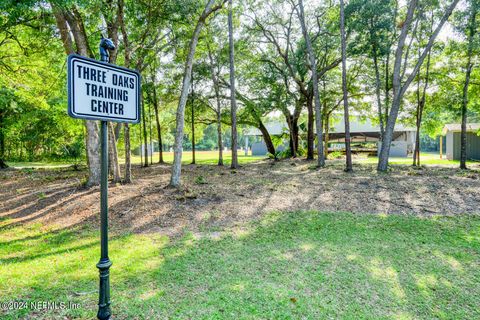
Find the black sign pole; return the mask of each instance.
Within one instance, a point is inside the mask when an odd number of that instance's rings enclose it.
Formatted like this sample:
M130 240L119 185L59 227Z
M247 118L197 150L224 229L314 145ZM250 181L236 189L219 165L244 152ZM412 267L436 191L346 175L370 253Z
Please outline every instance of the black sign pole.
M101 320L105 320L109 319L111 315L110 302L109 269L112 264L108 255L108 122L101 120L101 179L100 183L101 201L101 230L101 256L100 260L96 265L99 270L100 275L99 294L99 300L97 318ZM109 54L108 50L114 50L115 47L110 39L102 38L100 42L100 51L101 61L109 62Z
M99 298L99 307L97 315L98 319L103 320L109 319L111 315L110 304L109 272L109 269L112 263L109 259L108 252L108 150L108 138L107 121L101 121L101 191L101 210L100 214L101 216L101 256L100 260L96 266L99 270L100 275Z

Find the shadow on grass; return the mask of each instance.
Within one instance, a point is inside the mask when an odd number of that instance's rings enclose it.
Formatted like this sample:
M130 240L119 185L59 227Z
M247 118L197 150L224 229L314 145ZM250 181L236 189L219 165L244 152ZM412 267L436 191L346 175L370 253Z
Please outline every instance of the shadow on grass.
M440 317L472 319L480 316L474 297L480 293L480 284L475 280L480 274L476 267L479 261L479 221L478 217L420 219L409 217L356 216L351 214L299 213L272 215L250 230L233 232L218 240L217 234L205 235L200 240L191 239L176 247L158 273L159 285L164 293L151 299L153 305L158 305L157 318L172 316L183 318L242 318L246 317L281 318L430 318ZM475 240L468 241L464 231L472 237L474 233Z
M111 256L114 263L111 270L112 310L117 319L143 319L186 318L202 319L245 318L291 319L304 318L429 318L475 319L480 317L477 302L480 291L479 277L480 247L480 216L418 218L403 216L358 215L341 213L292 212L271 214L259 221L227 230L189 234L169 245L166 238L155 234L125 234L112 237ZM21 250L26 256L22 259L14 260L0 269L0 299L35 299L72 300L84 306L81 310L48 311L35 314L36 318L50 318L64 315L70 318L93 318L96 308L97 271L95 265L99 255L95 232L85 230L77 232L67 231L63 235L25 240L20 247L3 243L0 247L3 256ZM20 318L32 311L22 310L6 314L6 319ZM29 249L29 244L37 249Z

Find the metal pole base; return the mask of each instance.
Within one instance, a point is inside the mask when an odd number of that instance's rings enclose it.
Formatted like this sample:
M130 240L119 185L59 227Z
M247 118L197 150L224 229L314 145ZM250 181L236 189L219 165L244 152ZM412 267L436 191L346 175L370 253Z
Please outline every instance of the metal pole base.
M107 320L111 317L110 302L109 274L109 269L112 263L108 258L105 260L100 260L98 264L96 265L99 270L100 276L99 299L97 318L101 320Z

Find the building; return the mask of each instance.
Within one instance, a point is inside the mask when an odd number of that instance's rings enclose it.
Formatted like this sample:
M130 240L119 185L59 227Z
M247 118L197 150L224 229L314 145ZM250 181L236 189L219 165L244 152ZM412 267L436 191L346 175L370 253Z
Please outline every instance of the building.
M147 144L147 152L148 156L152 156L152 150L154 153L159 151L158 141L154 140L153 139L151 143ZM144 157L145 155L145 144L141 144L141 145L134 149L133 149L132 153L137 156L141 156Z
M244 131L245 141L245 154L248 154L248 149L250 144L252 155L256 155L258 156L265 155L268 153L266 145L262 137L262 134L260 130L256 128L250 128ZM271 137L272 136L281 136L284 132L288 133L288 128L287 123L275 122L265 124L265 126ZM282 145L276 148L277 151L283 151L286 147Z
M376 143L378 151L381 147L380 136L380 127L374 124L370 119L357 116L351 116L350 127L351 141L355 143ZM416 129L411 127L407 127L397 122L393 135L393 139L390 150L390 156L395 157L406 157L413 152L415 144ZM344 143L345 135L344 121L342 116L338 118L330 128L328 136L328 141L330 145L338 145ZM271 136L280 135L288 131L288 127L286 123L275 122L266 125L267 129ZM252 155L266 155L267 151L264 141L256 138L254 143L251 144L252 151ZM261 137L261 132L257 129L250 129L245 132L246 137ZM247 140L246 145L249 145Z
M358 116L352 116L350 119L350 133L352 142L372 142L377 144L377 150L380 150L381 146L380 135L380 126L372 122L371 119ZM397 121L394 129L392 142L389 153L390 157L406 157L413 152L415 144L416 128L405 126ZM345 135L345 128L343 116L341 116L340 121L336 121L330 129L329 136L329 143L339 142L340 143L344 143Z
M452 160L460 160L461 144L461 124L448 124L443 128L442 135L446 136L446 153L447 159ZM467 124L466 145L466 151L467 159L472 160L480 160L480 137L478 134L480 131L480 123L473 123L471 124Z

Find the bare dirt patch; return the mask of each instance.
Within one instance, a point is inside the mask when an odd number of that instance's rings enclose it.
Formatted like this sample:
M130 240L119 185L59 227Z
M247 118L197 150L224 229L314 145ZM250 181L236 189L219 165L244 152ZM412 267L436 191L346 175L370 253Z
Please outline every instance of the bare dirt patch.
M181 234L185 230L197 231L221 229L225 227L241 227L245 221L249 221L272 211L313 210L335 212L426 215L444 214L449 215L479 213L478 204L480 200L480 173L478 165L467 171L442 167L424 167L418 170L408 166L396 166L387 174L377 174L374 165L357 165L353 173L342 172L343 162L330 161L325 169L317 170L314 162L295 159L276 162L266 161L244 165L237 170L209 165L187 165L183 167L182 190L166 188L169 180L170 165L155 165L148 168L134 168L134 183L129 185L111 185L109 194L110 214L110 223L113 230L124 230L136 232L160 232L171 235ZM97 223L99 219L99 188L84 189L81 184L87 172L64 168L53 170L8 170L0 172L0 229L16 224L41 223L47 228L67 228Z

